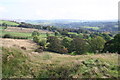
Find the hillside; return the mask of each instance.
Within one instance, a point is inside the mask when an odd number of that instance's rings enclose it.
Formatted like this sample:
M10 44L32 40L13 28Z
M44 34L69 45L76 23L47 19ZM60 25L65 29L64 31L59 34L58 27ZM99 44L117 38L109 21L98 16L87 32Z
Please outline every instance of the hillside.
M7 39L1 39L3 42L3 49L2 47L3 53L3 74L3 78L11 77L12 78L21 78L19 77L26 78L31 78L35 77L40 78L64 78L68 77L77 78L100 78L98 77L105 78L117 78L118 76L118 70L117 72L118 66L118 54L104 53L103 54L79 55L74 56L70 55L60 54L49 52L43 51L45 52L39 53L34 51L38 46L34 42L30 40L13 39L9 39L5 38Z
M47 25L52 26L56 26L58 28L78 28L76 29L82 28L88 30L92 30L97 31L95 30L100 31L118 31L118 27L117 24L118 26L117 20L104 20L106 21L102 20L98 21L100 20L96 21L98 20L79 20L69 19L65 19L61 20L63 19L59 20L60 19L56 20L27 20L24 22L35 24Z
M13 27L9 27L9 26L5 29L2 28L4 27L0 27L0 37L6 34L9 34L13 36L24 37L29 37L27 38L31 39L32 32L37 31L41 34L41 37L46 37L46 33L53 34L53 32L45 30L40 30L32 28L27 28Z
M20 24L17 22L5 20L0 20L0 24L3 24L4 23L8 25L18 26Z

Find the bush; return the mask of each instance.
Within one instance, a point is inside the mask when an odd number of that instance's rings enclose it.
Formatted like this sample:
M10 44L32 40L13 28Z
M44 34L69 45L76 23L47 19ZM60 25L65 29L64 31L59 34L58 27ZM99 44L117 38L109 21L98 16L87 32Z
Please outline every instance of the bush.
M12 38L14 37L10 34L6 34L2 37L5 38Z
M32 31L32 36L39 36L39 32L38 31L34 31L33 33Z
M46 44L46 40L40 40L38 44L41 46L45 46Z
M34 51L36 52L40 52L38 53L43 52L44 48L45 47L41 46L39 48Z
M33 39L34 42L39 43L39 40L38 36L34 36Z
M28 39L28 37L23 37L17 36L13 36L10 34L6 34L1 38L6 38L19 39Z
M53 36L49 36L48 38L47 36L47 42L49 42L48 46L47 44L48 50L49 51L61 53L63 53L63 46L61 42L57 37Z

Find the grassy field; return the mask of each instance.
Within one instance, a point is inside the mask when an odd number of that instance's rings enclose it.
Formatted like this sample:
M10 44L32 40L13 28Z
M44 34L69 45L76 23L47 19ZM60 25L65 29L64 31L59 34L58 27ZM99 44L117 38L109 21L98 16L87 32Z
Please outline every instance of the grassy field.
M1 20L0 19L0 24L5 23L8 25L15 25L15 26L19 25L19 24L11 21Z
M37 48L37 45L30 40L25 40L3 39L3 49L2 47L3 53L3 77L5 78L9 77L14 78L21 78L19 77L26 78L36 78L65 78L69 77L74 78L117 78L118 76L118 54L105 53L101 54L82 55L71 56L73 55L70 55L60 54L49 52L41 52L43 53L34 52L35 48L34 47L36 46ZM24 47L27 49L25 50L20 47ZM19 43L21 44L18 44Z
M91 29L95 30L99 30L101 28L97 27L96 27L84 26L83 28Z
M0 30L3 30L5 28L1 27L0 26Z
M49 31L40 30L28 28L24 28L14 27L7 27L7 29L3 29L3 27L0 27L0 36L2 36L6 34L11 34L12 36L25 37L29 37L31 40L32 36L31 36L33 31L38 31L40 34L40 36L38 37L42 38L46 38L46 36L47 38L46 33L49 33L51 35L49 36L54 36L54 33Z
M68 32L68 34L72 34L79 35L77 33L73 32Z
M31 37L31 33L26 33L16 32L12 32L2 31L2 35L9 34L16 36L25 37Z

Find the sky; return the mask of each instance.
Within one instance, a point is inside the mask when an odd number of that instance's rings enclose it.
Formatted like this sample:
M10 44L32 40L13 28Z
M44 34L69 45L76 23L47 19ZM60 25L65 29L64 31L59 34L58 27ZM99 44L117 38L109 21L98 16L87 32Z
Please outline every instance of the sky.
M118 4L119 0L0 0L0 19L18 19L33 20L48 19L46 20L55 19L71 19L88 20L107 20L118 19Z

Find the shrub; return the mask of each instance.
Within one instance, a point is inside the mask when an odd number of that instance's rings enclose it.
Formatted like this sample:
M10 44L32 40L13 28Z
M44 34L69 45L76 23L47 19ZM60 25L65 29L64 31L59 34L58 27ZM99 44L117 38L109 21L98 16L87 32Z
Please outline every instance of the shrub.
M43 52L44 48L45 47L41 46L39 48L34 51L36 52L40 52L38 53Z
M5 38L12 38L14 37L10 34L6 34L2 37Z
M40 42L38 44L41 46L45 46L46 44L46 40L42 40L44 39L38 41Z
M10 34L6 34L1 38L6 38L19 39L28 39L28 37L23 37L17 36L13 36Z
M38 36L34 36L33 39L34 42L39 43L39 37Z
M33 33L32 31L32 36L39 36L39 32L38 31L34 31Z

